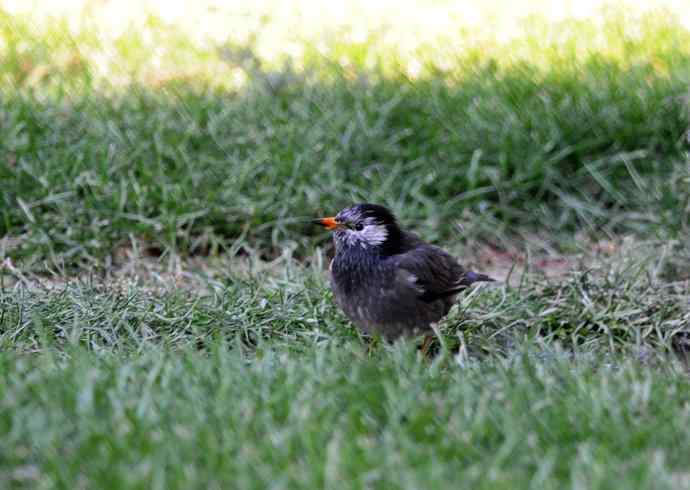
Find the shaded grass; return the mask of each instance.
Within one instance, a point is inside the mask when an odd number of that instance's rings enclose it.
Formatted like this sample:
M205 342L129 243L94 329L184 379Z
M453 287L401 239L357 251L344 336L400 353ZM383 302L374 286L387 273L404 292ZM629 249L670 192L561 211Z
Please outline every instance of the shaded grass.
M452 88L417 81L412 89L403 82L378 82L366 89L342 82L332 86L302 85L285 94L204 95L182 92L157 94L144 90L113 100L91 95L59 106L25 97L4 99L4 126L10 132L3 149L8 158L0 169L3 183L2 233L23 236L12 256L32 259L51 258L69 263L94 263L132 234L165 249L186 253L205 253L227 248L238 238L261 250L290 243L305 246L302 236L308 229L294 221L337 209L353 201L380 201L392 206L408 223L423 220L424 232L447 238L458 220L495 241L515 225L556 233L586 228L594 232L679 232L687 227L688 187L674 182L687 168L679 139L685 130L685 107L666 100L679 95L686 85L669 86L666 80L640 98L636 84L621 87L613 76L608 91L623 93L619 100L599 102L602 88L581 83L574 93L567 75L519 94L519 101L500 91L519 81L507 77L490 85L481 73L474 81ZM620 78L635 76L619 71Z
M250 68L242 61L228 61L249 74L248 84L241 88L220 87L202 79L170 81L153 87L135 79L124 91L101 87L81 73L61 73L34 85L16 77L0 97L2 137L0 234L13 236L12 245L1 250L30 269L100 264L113 250L135 238L149 242L152 253L215 254L223 250L256 249L271 257L284 246L305 253L315 232L300 224L302 219L361 200L384 202L431 239L456 239L455 223L466 224L465 239L480 238L506 245L517 227L553 236L568 250L571 233L583 229L595 235L631 232L673 238L687 232L689 194L685 134L688 127L687 92L690 54L684 49L687 33L678 25L646 21L640 37L622 35L625 42L583 54L571 44L584 24L541 46L536 42L545 25L515 42L515 62L508 48L482 55L475 49L449 54L450 67L434 69L414 80L392 66L366 69L356 63L344 67L324 55L308 57L308 69L272 68L257 57ZM627 23L612 21L596 31L615 40ZM5 66L7 77L19 76L18 60ZM19 20L10 18L4 35L26 38L11 29ZM49 44L53 32L34 42Z

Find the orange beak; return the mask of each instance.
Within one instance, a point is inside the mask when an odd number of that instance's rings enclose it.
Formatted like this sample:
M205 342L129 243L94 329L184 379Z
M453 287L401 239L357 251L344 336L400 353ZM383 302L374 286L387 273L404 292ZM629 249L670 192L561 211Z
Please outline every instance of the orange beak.
M335 217L327 217L325 218L317 219L313 221L314 223L319 224L329 230L333 230L340 226L340 223L336 221Z

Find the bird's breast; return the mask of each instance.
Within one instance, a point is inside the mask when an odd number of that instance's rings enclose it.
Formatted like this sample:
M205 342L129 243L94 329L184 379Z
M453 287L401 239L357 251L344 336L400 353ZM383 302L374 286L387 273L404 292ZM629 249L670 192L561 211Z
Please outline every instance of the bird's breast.
M348 257L336 256L332 263L331 270L331 284L337 301L348 314L352 313L359 317L367 316L367 309L373 295L383 295L388 280L385 268L380 260L369 257Z
M381 333L387 337L394 338L401 334L429 328L430 323L438 320L445 314L442 302L425 302L420 300L416 284L410 283L410 279L396 274L395 262L381 258L362 258L356 261L349 257L335 257L331 269L331 285L336 301L347 317L362 330L369 333Z

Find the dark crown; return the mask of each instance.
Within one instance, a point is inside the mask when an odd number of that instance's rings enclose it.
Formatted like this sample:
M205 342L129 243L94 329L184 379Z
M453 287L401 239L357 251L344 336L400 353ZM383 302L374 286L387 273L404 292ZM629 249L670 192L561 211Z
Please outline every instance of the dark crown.
M367 217L375 219L378 222L382 224L396 224L396 218L389 209L381 205L368 203L355 204L351 209L356 213L363 217Z

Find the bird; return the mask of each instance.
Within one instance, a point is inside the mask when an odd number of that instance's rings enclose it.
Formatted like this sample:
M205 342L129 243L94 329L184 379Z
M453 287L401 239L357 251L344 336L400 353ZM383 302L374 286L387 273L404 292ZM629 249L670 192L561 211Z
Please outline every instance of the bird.
M383 205L368 203L358 203L344 209L334 216L316 219L312 221L333 232L335 255L330 264L330 284L336 302L347 318L361 331L370 336L379 336L389 341L404 337L426 335L423 350L428 348L435 325L448 314L458 294L476 282L495 281L487 275L467 270L450 254L439 247L429 244L413 233L402 229L393 213Z

